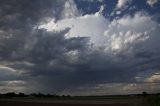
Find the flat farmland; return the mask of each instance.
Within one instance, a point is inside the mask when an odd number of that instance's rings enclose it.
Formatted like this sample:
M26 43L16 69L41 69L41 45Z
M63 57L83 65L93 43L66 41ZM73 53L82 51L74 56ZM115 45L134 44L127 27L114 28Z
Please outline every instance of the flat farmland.
M116 98L102 99L91 99L75 100L63 100L47 99L41 99L43 98L39 99L17 99L13 98L15 99L0 99L0 106L148 106L143 104L144 99L142 98L117 98L115 99Z

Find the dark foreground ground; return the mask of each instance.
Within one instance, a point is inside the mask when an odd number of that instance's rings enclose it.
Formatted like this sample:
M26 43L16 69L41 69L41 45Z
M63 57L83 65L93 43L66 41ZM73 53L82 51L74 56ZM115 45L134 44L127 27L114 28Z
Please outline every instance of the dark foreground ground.
M75 102L71 103L42 103L28 102L21 102L13 101L15 102L12 101L8 102L10 101L5 102L7 101L4 101L0 103L0 106L143 106L141 105L134 104L124 103L109 103L95 104L89 103L91 104L86 103L88 104L84 103L73 103Z
M1 99L0 102L0 106L148 106L143 104L143 98L124 98L120 99L111 99L97 100L93 99L95 100L56 100L48 99L50 100L44 99L25 99L21 100L17 99Z
M103 103L105 104L87 104L83 103L79 104L80 103L73 103L75 102L71 103L40 103L26 102L12 102L14 101L10 102L8 102L4 101L0 103L0 106L137 106L139 105L122 104L117 103L107 104ZM139 106L142 106L140 104Z
M40 97L42 98L32 97L20 97L4 98L0 98L0 106L160 106L160 95L149 95L147 96L117 96L95 97L79 97L55 98L46 98Z

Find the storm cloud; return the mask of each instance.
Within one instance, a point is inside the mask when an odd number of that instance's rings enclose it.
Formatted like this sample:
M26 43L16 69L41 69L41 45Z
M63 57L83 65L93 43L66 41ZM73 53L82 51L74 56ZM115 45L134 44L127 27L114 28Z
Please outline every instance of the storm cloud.
M143 11L138 11L133 15L127 14L121 17L116 17L112 20L106 18L103 14L105 6L101 6L99 11L90 14L82 15L84 13L77 8L77 4L71 0L22 0L14 0L10 1L2 0L0 2L0 72L0 88L2 92L6 92L10 91L30 93L36 92L66 94L81 95L92 95L93 93L101 95L106 94L116 94L137 93L145 90L151 92L156 92L159 87L158 85L154 85L154 89L149 86L159 82L159 77L156 73L160 73L160 68L159 64L160 60L160 48L158 44L160 39L159 34L160 24L150 15ZM119 11L114 9L113 11ZM119 5L118 3L115 7Z

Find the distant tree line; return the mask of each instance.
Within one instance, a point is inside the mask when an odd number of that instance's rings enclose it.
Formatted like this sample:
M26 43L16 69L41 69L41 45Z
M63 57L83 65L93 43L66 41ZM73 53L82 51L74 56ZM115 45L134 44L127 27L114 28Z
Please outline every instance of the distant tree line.
M68 98L72 96L68 95L62 95L50 94L36 93L27 94L23 93L19 92L21 93L9 92L7 93L0 94L0 98L4 98L13 97L32 97L43 98L47 97L54 98L66 98L67 97Z
M96 96L77 96L63 95L50 94L36 93L27 94L23 93L19 92L21 93L9 92L7 93L0 94L0 98L5 98L20 97L27 97L42 98L64 98L62 99L67 98L87 98L85 97L89 98L93 98L97 97L102 98L113 96L144 96L144 97L152 95L160 95L160 93L150 94L149 94L146 92L142 92L141 94L137 94L123 95L110 95Z

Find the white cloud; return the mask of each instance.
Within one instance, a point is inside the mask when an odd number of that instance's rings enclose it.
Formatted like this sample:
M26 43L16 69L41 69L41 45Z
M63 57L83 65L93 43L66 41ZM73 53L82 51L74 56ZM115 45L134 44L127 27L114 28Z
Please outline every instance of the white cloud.
M98 16L102 15L102 13L105 7L105 5L101 5L100 10L94 14L96 15L94 16Z
M117 0L117 4L115 8L116 9L112 9L114 10L110 13L110 16L120 15L122 12L128 8L129 4L131 4L132 0Z
M157 0L147 0L146 3L152 7L159 1Z
M113 20L109 25L107 30L106 30L104 34L108 40L107 42L109 46L110 45L108 49L111 49L111 51L118 52L125 50L132 46L133 44L147 40L150 36L151 31L152 33L152 28L158 27L156 22L152 20L150 16L146 15L143 13L137 13L132 17L128 15L123 17L122 18Z
M151 76L145 80L146 82L157 83L155 82L160 82L160 75L158 74L159 75L156 74Z
M123 8L123 6L124 8L126 4L131 2L131 0L118 0L117 7L119 9Z
M49 31L59 31L69 27L70 28L71 28L69 32L66 34L66 38L77 37L90 37L91 41L91 43L93 43L97 45L102 45L103 43L102 41L104 36L103 34L105 30L106 29L108 24L108 20L105 19L101 14L101 13L103 10L103 5L98 12L94 14L82 16L77 17L73 18L69 18L61 20L56 23L53 21L55 20L53 20L46 24L38 26L40 27L38 28L44 28L48 30Z
M98 1L99 2L103 2L103 0L80 0L82 1L93 2Z
M77 9L76 5L73 0L67 0L65 3L63 11L62 10L61 18L70 18L75 17L79 15L79 13Z
M128 28L126 29L131 29L139 32L143 31L147 29L150 29L150 26L153 26L157 23L153 21L152 21L151 17L147 15L144 14L146 13L139 12L135 14L134 17L128 16L130 15L122 17L121 19L117 20L117 23L125 27L127 26ZM149 22L149 26L148 23L145 22ZM137 27L138 26L140 27Z
M43 28L47 30L48 31L54 31L52 30L57 29L57 22L56 24L54 17L52 20L45 24L40 25L38 28L41 29ZM30 44L30 43L29 42L29 44Z
M0 66L0 71L11 72L15 72L17 71L13 69L5 66Z
M103 10L103 5L101 8L97 13L73 18L69 18L61 20L56 23L53 20L46 24L39 26L39 28L44 28L50 31L59 31L69 27L70 31L66 34L66 38L79 37L89 37L90 39L90 43L95 45L93 46L96 47L104 47L106 52L110 52L114 54L116 54L126 50L132 48L132 45L146 40L150 37L150 33L157 27L157 23L155 21L154 22L150 16L145 14L146 13L140 12L137 13L133 16L127 15L119 19L115 19L112 21L110 21L105 18L100 14Z

